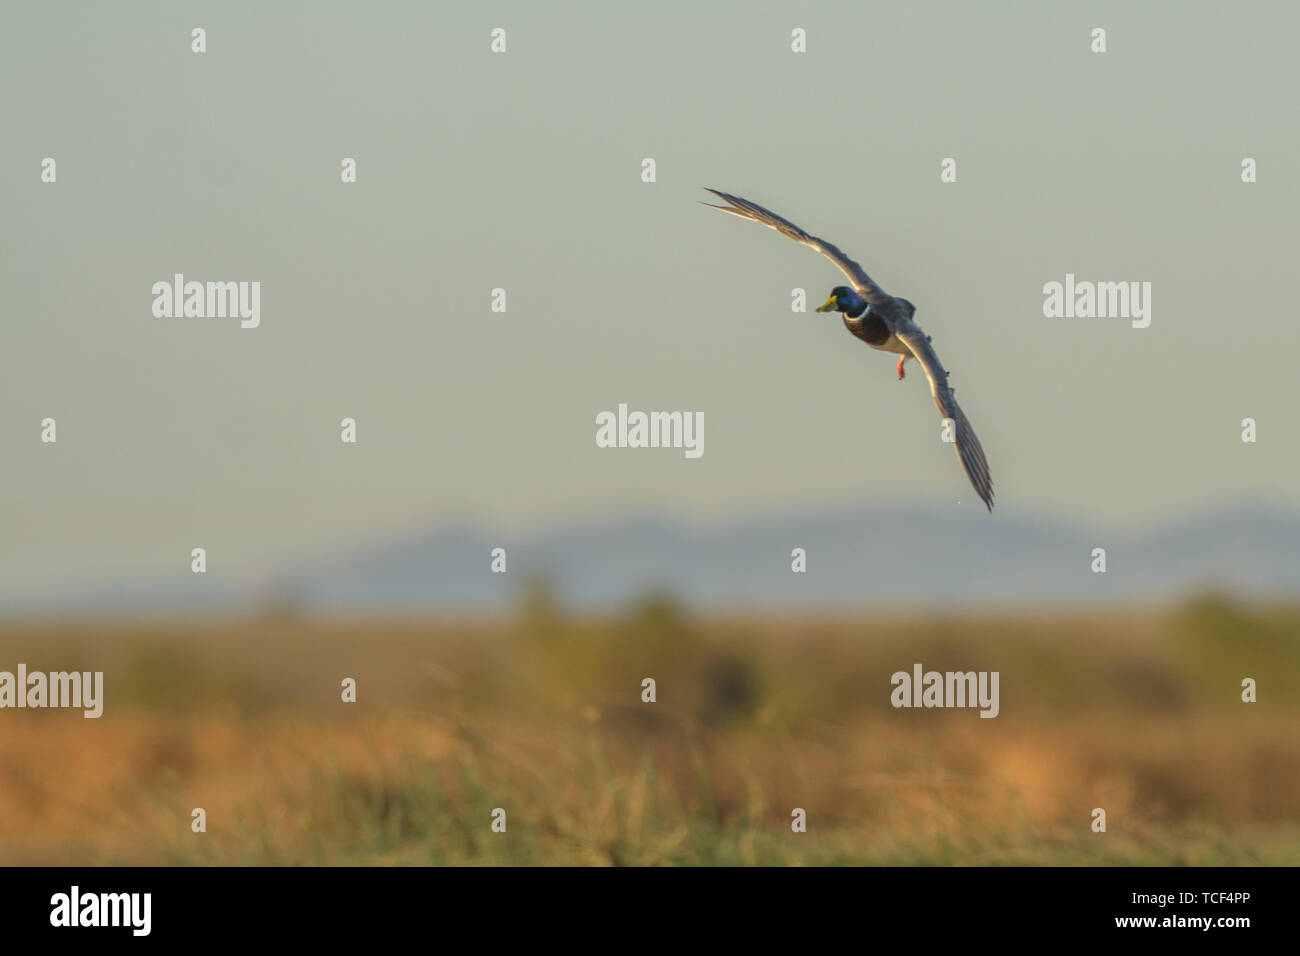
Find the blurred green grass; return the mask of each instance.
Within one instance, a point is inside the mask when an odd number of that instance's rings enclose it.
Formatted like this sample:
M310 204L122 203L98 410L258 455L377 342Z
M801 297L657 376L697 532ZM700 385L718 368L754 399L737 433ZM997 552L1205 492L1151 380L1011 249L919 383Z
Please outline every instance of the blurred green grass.
M694 616L662 594L618 615L572 618L541 588L533 588L513 618L498 620L316 620L281 611L254 620L13 624L0 628L0 668L103 670L106 702L99 721L64 711L0 711L0 863L697 865L1300 864L1300 608L1250 607L1210 595L1171 611L866 618ZM1002 714L986 721L972 711L896 710L889 706L890 674L916 662L937 670L999 670ZM1259 703L1240 702L1241 679L1259 681ZM789 815L796 806L807 810L808 832L792 833ZM1107 808L1108 833L1090 832L1093 807ZM343 677L357 679L357 704L339 701ZM193 807L207 810L208 832L190 832ZM657 703L639 699L645 676L657 680ZM491 814L505 809L507 832L491 832Z

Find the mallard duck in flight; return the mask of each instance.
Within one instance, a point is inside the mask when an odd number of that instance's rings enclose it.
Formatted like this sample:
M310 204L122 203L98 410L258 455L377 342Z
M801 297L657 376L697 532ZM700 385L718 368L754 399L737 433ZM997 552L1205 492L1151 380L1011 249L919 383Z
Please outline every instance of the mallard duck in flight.
M930 344L930 338L914 322L915 306L907 300L887 294L852 260L831 243L807 233L789 221L748 200L709 188L710 192L727 202L727 206L704 203L712 208L771 227L787 237L816 250L832 261L850 280L851 286L836 286L818 312L839 311L849 332L875 349L902 355L897 366L899 380L904 377L903 364L909 356L918 362L927 376L936 406L944 418L951 420L955 429L955 446L959 460L981 500L992 510L993 486L985 455L973 429L960 408L948 383L948 375Z

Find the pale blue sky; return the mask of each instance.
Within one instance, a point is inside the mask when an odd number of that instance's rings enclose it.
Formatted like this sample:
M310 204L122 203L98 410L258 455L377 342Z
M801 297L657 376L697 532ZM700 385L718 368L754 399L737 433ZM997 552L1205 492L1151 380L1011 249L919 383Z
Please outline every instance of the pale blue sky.
M789 290L801 285L815 306L842 277L822 258L770 232L697 206L707 183L751 198L842 246L889 291L912 299L988 452L1001 508L1119 528L1139 526L1249 498L1300 506L1294 223L1300 210L1295 5L954 3L572 4L373 3L30 4L8 11L0 38L0 302L0 436L7 466L0 520L0 594L119 574L171 573L199 543L229 572L251 577L287 558L458 519L510 529L634 509L722 517L880 499L974 506L919 373L898 384L891 359L854 341L832 316L791 314ZM180 270L193 279L262 281L262 327L241 331L236 320L154 319L150 286ZM633 408L703 411L706 454L597 449L594 416L625 401ZM1153 324L1043 318L1041 286L1070 272L1082 279L1151 281ZM338 442L341 417L358 418L360 444ZM357 157L360 183L339 184L341 157ZM1239 442L1242 417L1259 419L1259 444ZM58 445L38 442L42 417L58 419ZM58 160L58 185L38 182L43 156ZM1109 53L1089 52L1091 27L1108 29ZM1240 183L1241 157L1258 159L1259 183ZM207 28L208 53L189 53L191 27ZM938 182L943 157L958 159L958 183ZM808 30L808 54L790 53L791 28ZM489 53L489 31L508 30L508 53ZM496 286L510 295L507 315L488 311ZM645 156L658 161L658 183L639 181Z

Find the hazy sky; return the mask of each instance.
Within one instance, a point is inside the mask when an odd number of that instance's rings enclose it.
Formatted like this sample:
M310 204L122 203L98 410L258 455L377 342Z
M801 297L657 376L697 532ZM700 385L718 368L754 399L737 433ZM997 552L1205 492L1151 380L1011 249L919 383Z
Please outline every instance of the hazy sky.
M10 5L0 35L0 303L0 440L6 453L0 531L0 596L118 573L175 573L202 544L211 564L246 575L285 559L459 519L510 528L632 510L723 517L861 502L930 501L936 509L977 507L917 368L896 382L893 359L850 338L837 317L810 311L842 277L826 260L770 231L699 207L706 183L749 197L840 245L888 290L913 301L988 452L1001 509L1130 528L1254 498L1300 507L1295 262L1300 207L1295 4L652 3L170 3ZM595 415L618 406L704 412L705 454L596 448ZM261 327L245 331L234 319L154 318L150 286L179 272L194 280L261 281ZM1152 321L1044 318L1042 286L1070 272L1080 279L1152 282ZM342 417L358 419L359 444L339 442ZM339 183L344 156L358 159L359 183ZM792 288L808 290L809 314L790 312ZM1259 420L1258 444L1239 441L1245 416ZM1108 53L1090 52L1090 30L1107 28ZM58 420L58 444L39 442L44 417ZM57 159L57 185L39 182L45 156ZM207 29L207 53L189 52L194 26ZM507 30L507 53L489 52L492 28ZM1240 182L1245 156L1258 160L1258 183ZM939 182L944 157L957 159L958 182ZM508 290L507 313L489 311L494 287ZM807 54L790 52L793 28L807 30ZM658 182L641 182L642 158L656 159Z

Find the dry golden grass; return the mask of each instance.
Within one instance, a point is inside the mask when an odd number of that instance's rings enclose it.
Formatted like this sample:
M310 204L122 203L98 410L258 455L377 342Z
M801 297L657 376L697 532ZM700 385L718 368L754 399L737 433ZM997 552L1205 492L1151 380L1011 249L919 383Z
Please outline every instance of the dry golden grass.
M13 625L0 629L0 668L103 670L105 715L94 721L70 711L0 711L0 862L12 864L838 864L1300 864L1300 612L1290 609L1247 611L1213 599L1170 614L813 620L693 619L661 599L619 617L569 620L542 603L505 622L316 621L291 618L205 623ZM1001 716L988 721L971 712L893 710L888 676L916 662L936 670L1000 670ZM1259 703L1240 703L1240 680L1249 675L1260 682ZM338 691L343 676L357 678L360 700L344 705ZM658 682L658 703L640 703L640 681L650 675ZM1089 831L1094 806L1108 810L1108 833ZM807 809L808 833L790 832L794 807ZM207 810L208 832L190 832L193 807ZM507 810L507 833L489 830L494 807Z

